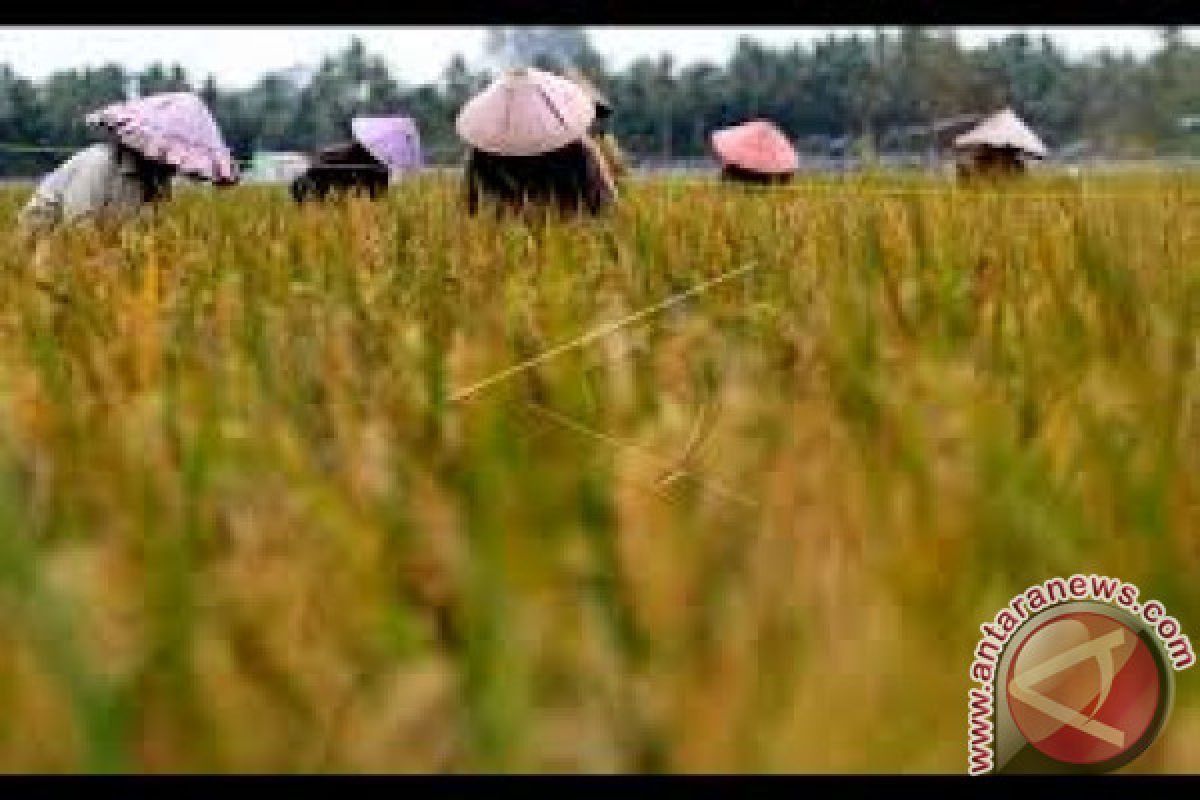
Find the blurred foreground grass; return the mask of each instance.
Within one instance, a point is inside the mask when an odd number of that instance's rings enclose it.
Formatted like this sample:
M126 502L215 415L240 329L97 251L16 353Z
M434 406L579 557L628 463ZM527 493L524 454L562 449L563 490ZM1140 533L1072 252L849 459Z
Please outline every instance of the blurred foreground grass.
M962 191L931 181L880 175L768 194L693 182L645 182L607 220L526 227L464 216L456 184L425 178L395 188L388 200L296 209L281 189L192 190L123 235L62 233L33 262L11 235L22 192L0 192L0 770L255 771L964 771L967 673L979 626L1017 591L1051 576L1094 571L1138 583L1200 643L1200 178L1139 175L1080 184L1051 178L1000 191ZM456 402L456 390L729 270L749 270L662 313ZM1136 770L1200 771L1200 694L1192 671L1181 673L1170 725Z

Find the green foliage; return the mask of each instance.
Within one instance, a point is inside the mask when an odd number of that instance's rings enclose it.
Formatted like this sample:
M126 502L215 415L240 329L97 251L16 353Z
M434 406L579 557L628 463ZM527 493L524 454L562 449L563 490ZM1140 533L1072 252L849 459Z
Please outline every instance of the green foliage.
M896 35L830 36L809 46L772 49L750 38L742 38L726 63L676 64L668 55L640 58L621 71L610 71L580 28L494 28L486 46L490 68L523 62L554 69L577 65L615 104L614 131L634 158L671 159L704 157L711 130L757 116L770 117L794 138L844 136L871 140L878 151L893 145L889 134L965 113L980 113L1010 103L1055 148L1086 141L1092 153L1116 155L1197 154L1200 136L1180 128L1179 119L1200 113L1200 48L1167 31L1160 51L1142 60L1109 50L1072 62L1048 39L1016 34L979 48L963 49L950 31L909 26ZM415 86L390 73L381 54L370 54L357 38L341 53L323 60L308 83L294 83L281 74L267 75L246 90L219 89L210 79L196 82L177 66L152 65L134 77L118 66L58 72L36 87L7 68L0 72L0 143L76 146L88 140L81 118L88 110L123 97L128 78L138 77L143 92L196 87L213 108L229 143L242 159L257 149L307 149L347 136L349 116L361 113L405 113L417 118L431 162L456 163L462 152L452 123L463 102L489 80L491 70L473 70L461 55L453 55L437 83ZM11 153L0 149L0 175L27 175L50 168L60 156Z

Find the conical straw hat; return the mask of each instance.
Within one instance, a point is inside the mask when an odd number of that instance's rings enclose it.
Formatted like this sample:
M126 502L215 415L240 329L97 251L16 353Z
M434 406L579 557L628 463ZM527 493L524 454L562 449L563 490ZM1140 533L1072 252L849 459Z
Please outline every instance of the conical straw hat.
M149 159L172 165L185 173L219 183L231 183L237 180L236 167L215 120L199 97L189 92L173 92L153 95L111 105L88 114L84 120L90 126L109 131L123 143Z
M988 117L973 129L957 137L954 142L955 147L962 148L975 146L1008 147L1015 148L1043 159L1047 154L1047 149L1042 142L1011 109L1007 108Z
M723 164L765 174L783 174L794 172L798 167L798 156L790 141L773 123L763 118L716 131L711 136L712 147Z
M479 150L503 156L533 156L556 150L584 136L595 116L595 105L585 91L567 79L533 68L510 71L467 102L458 115L456 129L463 140Z
M397 117L354 117L351 122L351 128L354 138L369 152L393 173L416 168L422 165L422 155L418 130L415 122L412 118L396 116Z

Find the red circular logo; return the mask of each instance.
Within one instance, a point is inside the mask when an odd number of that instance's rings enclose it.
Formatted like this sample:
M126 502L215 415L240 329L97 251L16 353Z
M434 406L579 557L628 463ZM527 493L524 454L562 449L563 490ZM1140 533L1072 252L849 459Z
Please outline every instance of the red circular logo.
M1142 741L1164 697L1158 666L1147 644L1129 626L1105 614L1081 611L1061 615L1036 628L1019 646L1009 666L1005 688L1012 719L1028 743L1047 756L1063 763L1089 765L1116 759Z

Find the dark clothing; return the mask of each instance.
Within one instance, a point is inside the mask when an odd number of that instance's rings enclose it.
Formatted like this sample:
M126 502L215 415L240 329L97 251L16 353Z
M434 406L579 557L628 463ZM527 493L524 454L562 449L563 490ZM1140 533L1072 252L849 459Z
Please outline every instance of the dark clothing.
M606 101L598 99L595 103L595 118L589 130L590 134L597 137L609 133L609 129L613 112L612 106Z
M357 142L329 146L318 151L313 156L311 166L291 184L291 194L298 203L308 200L324 200L334 193L365 191L374 200L386 193L390 174L386 167Z
M970 152L966 160L958 163L957 167L959 180L966 183L981 179L991 179L1012 177L1025 174L1026 168L1021 152L1014 148L979 147Z
M790 181L792 177L792 173L772 174L760 173L731 165L727 165L722 168L720 176L723 181L757 185L775 185L784 184Z
M499 156L472 148L466 166L466 187L468 212L473 215L478 211L483 195L499 202L501 208L518 212L528 205L555 206L565 213L577 213L584 209L594 215L615 200L615 191L599 152L580 140L548 153L532 156Z
M129 154L134 164L134 173L142 184L143 201L149 203L165 199L171 194L171 182L177 173L177 168L173 165L144 157L138 152L122 145L117 146Z

